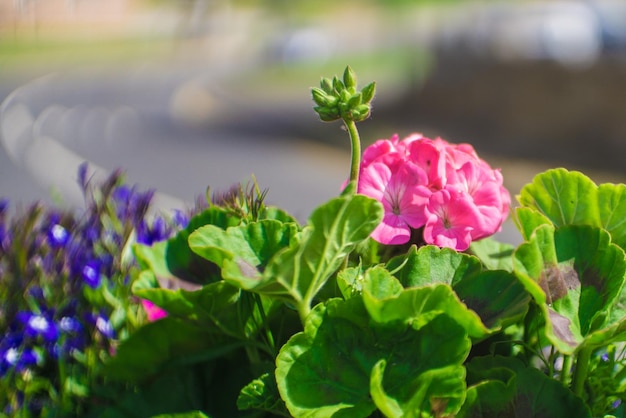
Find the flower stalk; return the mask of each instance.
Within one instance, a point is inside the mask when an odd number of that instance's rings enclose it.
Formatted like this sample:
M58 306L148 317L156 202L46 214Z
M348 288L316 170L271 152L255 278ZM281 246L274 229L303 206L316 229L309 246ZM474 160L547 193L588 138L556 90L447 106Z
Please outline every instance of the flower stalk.
M346 66L342 79L335 76L332 80L322 77L319 88L312 88L312 98L316 104L314 108L322 121L329 122L342 119L351 139L351 159L350 182L358 183L361 155L361 145L356 123L367 119L371 112L371 103L375 94L375 82L370 83L361 90L357 90L357 76L350 66Z

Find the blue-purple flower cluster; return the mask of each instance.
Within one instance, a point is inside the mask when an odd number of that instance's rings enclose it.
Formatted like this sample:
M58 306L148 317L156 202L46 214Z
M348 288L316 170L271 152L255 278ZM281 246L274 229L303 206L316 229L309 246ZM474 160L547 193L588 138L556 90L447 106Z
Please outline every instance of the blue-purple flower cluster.
M9 201L0 200L0 297L3 301L0 311L0 405L6 405L4 413L11 414L26 407L30 413L41 414L56 406L47 404L56 399L63 400L64 407L68 406L65 379L87 386L91 383L84 379L95 377L103 359L115 351L116 342L139 326L144 317L140 303L131 295L129 282L136 266L123 258L124 249L131 239L148 244L168 238L178 228L185 226L186 218L181 212L167 220L149 213L153 192L141 192L124 184L121 172L114 172L103 184L93 185L87 177L87 168L84 164L77 175L85 196L85 210L79 213L51 208L37 203L9 217Z

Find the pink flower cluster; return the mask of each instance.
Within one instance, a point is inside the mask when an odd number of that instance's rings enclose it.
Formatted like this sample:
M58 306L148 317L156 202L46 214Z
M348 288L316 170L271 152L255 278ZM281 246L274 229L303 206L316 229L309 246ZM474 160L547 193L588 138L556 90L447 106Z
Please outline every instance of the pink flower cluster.
M433 140L414 133L401 141L397 135L388 140L379 140L364 150L357 192L382 202L384 209L384 219L372 233L371 237L380 243L394 245L408 243L413 230L423 228L423 242L462 251L466 250L471 242L491 235L498 231L509 213L510 197L508 191L504 188L500 171L492 169L486 162L479 158L472 146L467 144L451 144L439 138Z

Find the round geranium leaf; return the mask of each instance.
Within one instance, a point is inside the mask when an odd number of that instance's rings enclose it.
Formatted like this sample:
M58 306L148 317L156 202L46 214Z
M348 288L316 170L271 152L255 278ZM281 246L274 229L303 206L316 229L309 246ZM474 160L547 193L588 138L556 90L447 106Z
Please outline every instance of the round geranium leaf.
M467 390L467 399L460 412L457 416L462 418L469 417L492 417L496 416L537 417L560 417L587 418L591 416L590 411L581 399L575 395L560 382L547 376L539 370L525 365L520 361L510 357L490 356L474 358L467 366L467 381L469 386Z
M515 209L516 223L524 240L529 240L532 234L536 228L542 225L550 225L552 224L551 220L538 209L533 207L526 207L522 206Z
M561 227L556 230L547 226L538 228L529 241L519 247L515 254L518 276L543 311L546 321L546 335L563 353L570 354L581 348L585 338L606 328L615 328L622 320L610 315L619 301L626 271L626 263L623 249L611 243L610 235L603 229L583 225ZM599 344L595 335L593 345ZM590 339L584 344L592 344Z
M523 286L513 274L502 270L483 270L479 258L465 254L446 248L440 248L433 246L425 246L417 250L413 248L404 256L395 257L386 265L407 289L423 287L423 290L411 290L404 295L399 296L393 307L385 315L394 318L412 318L422 314L415 311L415 307L421 305L417 302L432 290L432 295L428 297L430 309L444 309L448 312L455 312L454 317L461 323L466 324L469 335L475 339L480 339L508 324L520 319L525 313L530 299ZM369 296L376 293L368 290L376 281L363 280L363 287L369 291L364 295L368 309L374 309L375 303ZM506 252L512 270L511 247L493 247L497 252L501 249ZM447 289L425 290L432 284L447 285ZM452 307L445 308L440 304L445 298ZM373 279L372 268L365 277ZM443 298L436 305L431 303L438 297ZM373 317L378 317L370 311Z
M295 335L282 348L277 358L276 377L280 393L292 415L315 417L368 417L377 407L370 394L370 379L375 379L376 387L383 388L386 395L402 405L410 403L419 396L419 392L437 388L449 387L445 382L453 376L458 379L453 387L460 388L465 383L462 374L446 373L438 374L434 371L462 365L468 354L471 345L463 328L447 315L439 314L416 330L412 325L400 322L381 324L371 321L359 296L346 300L333 299L317 306L307 318L304 332ZM418 408L430 412L433 406L425 400ZM381 370L376 371L381 359L387 363L381 380ZM452 409L460 403L455 401L450 404Z
M597 203L597 187L595 183L582 173L559 168L549 170L534 177L533 182L523 187L518 198L521 205L537 209L553 222L557 226L580 224L600 226L600 222Z
M606 183L598 186L598 206L601 225L610 233L614 243L622 248L626 248L626 185L622 184L616 184Z
M448 248L440 248L436 246L428 245L419 248L413 247L404 255L396 257L387 263L388 270L393 272L394 276L406 287L418 286L436 283L443 283L453 285L464 278L476 274L483 269L478 258L464 254Z

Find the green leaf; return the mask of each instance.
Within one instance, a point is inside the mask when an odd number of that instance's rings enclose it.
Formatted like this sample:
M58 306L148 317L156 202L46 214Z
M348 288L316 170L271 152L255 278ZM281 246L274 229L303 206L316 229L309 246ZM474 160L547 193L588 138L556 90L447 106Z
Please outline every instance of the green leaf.
M490 237L489 237L471 243L469 250L469 252L478 258L487 269L494 270L500 270L513 271L513 266L512 255L514 247L510 244L500 242Z
M223 229L240 224L241 219L233 215L224 209L216 206L212 206L201 213L193 217L186 228L178 232L176 236L168 240L165 256L168 268L172 275L188 282L199 284L204 284L220 280L219 271L216 265L204 259L193 252L190 248L188 242L189 235L194 231L199 228L206 225L211 225Z
M523 187L518 199L521 205L535 208L545 215L557 226L581 224L600 226L600 221L597 203L597 185L582 173L559 168L546 171L536 176L531 183Z
M287 417L290 417L284 402L280 397L274 375L269 373L265 373L260 377L255 379L242 389L237 400L237 405L238 409L243 410L252 409L270 412Z
M342 269L337 273L337 284L343 298L347 299L361 294L362 290L363 274L363 270L361 266Z
M522 284L513 273L502 270L488 270L460 281L452 288L458 297L468 308L477 313L484 325L492 332L502 329L522 319L528 310L529 302L531 297Z
M600 222L603 227L611 234L612 241L623 249L626 249L626 185L622 184L614 184L606 183L598 186L598 203Z
M454 291L467 307L478 314L484 326L478 327L469 333L474 338L482 338L486 333L485 327L489 327L489 333L495 332L503 327L520 319L525 313L530 299L528 294L514 275L503 270L483 271L480 260L476 257L465 254L446 248L440 248L433 246L424 246L417 251L413 246L406 255L394 258L387 264L387 268L400 280L405 287L425 286L438 283L451 285ZM512 258L507 256L511 261L512 268ZM508 250L509 246L503 246Z
M295 236L289 247L271 258L260 280L241 282L247 289L257 292L281 297L301 307L306 310L315 296L358 243L366 239L382 219L382 206L376 200L360 195L338 197L319 207L312 213L308 226Z
M165 373L146 379L131 389L109 393L93 407L97 413L89 416L120 418L140 418L157 416L161 414L193 414L201 410L206 416L218 418L247 418L258 417L259 413L255 411L237 411L236 401L240 388L252 379L244 351L240 349L218 357L201 359L192 363L179 363L172 367ZM183 357L187 353L181 352L178 356Z
M420 374L401 390L409 395L395 397L384 391L383 382L387 364L386 360L380 360L374 367L370 380L370 388L372 399L380 411L387 417L403 417L418 416L418 412L426 412L430 415L437 416L448 416L457 412L463 403L466 395L465 374L465 368L460 365L452 365L436 369L428 370ZM387 381L393 381L393 376L387 376Z
M468 393L466 402L457 416L461 418L470 417L491 417L500 416L507 417L511 416L520 417L560 417L587 418L591 416L589 410L583 401L558 381L547 376L535 368L525 366L521 361L511 357L475 357L467 366Z
M519 207L515 209L516 219L516 224L524 240L529 240L536 228L543 225L553 225L550 219L543 214L538 209L529 207Z
M464 254L448 248L441 248L430 245L426 245L419 248L411 247L407 254L393 258L387 264L387 269L393 272L394 276L399 279L404 287L409 287L437 283L445 283L453 286L462 279L478 273L483 269L478 258Z
M291 223L285 224L275 220L263 220L236 227L231 227L226 230L210 225L199 228L189 236L189 246L195 253L219 266L222 270L222 278L244 289L251 289L258 285L263 271L271 258L281 250L287 247L294 238L297 231L296 225Z
M194 320L213 319L227 307L236 303L239 299L240 289L222 281L206 285L196 291L187 291L183 289L165 289L156 287L152 271L141 271L138 279L133 284L132 290L134 294L142 298L149 300L166 311L171 315L188 318Z
M135 259L142 269L148 269L152 271L156 278L161 278L167 280L175 279L175 277L168 268L166 260L166 254L168 243L167 241L161 241L155 243L150 246L143 244L135 244L132 248Z
M277 207L273 206L263 206L262 210L258 217L258 220L274 220L282 222L284 224L290 223L298 226L298 221L291 215L285 211Z
M157 321L146 324L139 329L130 337L122 342L118 348L116 354L105 367L105 374L109 377L119 380L128 381L143 381L162 371L168 362L175 358L183 357L209 349L209 356L217 357L233 348L221 340L215 345L215 338L211 336L210 332L189 322L171 317L167 317Z
M449 373L438 374L431 371L461 365L468 355L471 344L463 328L446 315L437 315L418 329L404 323L378 324L369 320L369 316L359 296L346 300L333 299L316 306L306 320L304 332L294 335L282 348L277 358L276 377L280 393L292 415L314 417L368 417L376 408L370 394L370 381L372 373L381 360L385 360L387 365L381 382L378 375L376 385L384 388L387 396L396 399L399 405L408 403L427 387L440 388L450 377ZM450 413L460 404L458 394L454 392L443 396L449 396ZM419 406L426 412L430 411L432 406L429 401ZM458 376L457 385L465 384L462 376Z
M546 335L563 354L572 354L581 348L586 337L607 327L616 327L620 323L609 323L617 318L609 316L621 293L626 271L626 263L623 250L610 242L610 235L602 229L582 225L565 227L555 230L548 226L538 227L529 242L523 244L516 250L514 257L518 260L517 271L518 277L543 311L546 322ZM597 336L588 340L585 344L598 344Z
M363 299L366 309L373 320L381 324L400 321L418 327L429 322L431 318L443 313L449 316L464 328L470 337L477 339L483 338L489 334L489 330L485 327L476 313L470 310L462 303L449 285L439 284L403 289L400 283L381 267L376 267L366 271L363 286Z
M154 417L152 418L209 418L209 417L200 411L194 411L192 412L179 413L167 414L161 414Z

